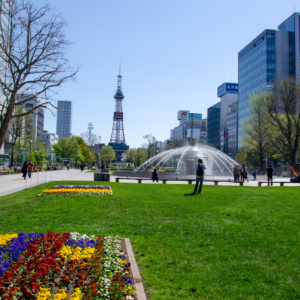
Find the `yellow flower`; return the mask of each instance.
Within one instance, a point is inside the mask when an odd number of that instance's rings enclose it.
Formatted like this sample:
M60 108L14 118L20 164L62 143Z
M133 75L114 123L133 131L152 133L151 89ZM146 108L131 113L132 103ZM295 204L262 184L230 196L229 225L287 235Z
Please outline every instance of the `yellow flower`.
M54 299L57 300L65 300L63 299L67 298L67 294L65 290L64 289L60 289L62 290L58 290L60 291L54 295Z
M37 300L44 300L48 299L51 295L51 291L50 293L51 288L41 288L40 286L40 290L37 297Z
M9 242L11 239L16 238L19 236L16 234L6 234L4 235L0 235L0 245L6 245L8 241Z

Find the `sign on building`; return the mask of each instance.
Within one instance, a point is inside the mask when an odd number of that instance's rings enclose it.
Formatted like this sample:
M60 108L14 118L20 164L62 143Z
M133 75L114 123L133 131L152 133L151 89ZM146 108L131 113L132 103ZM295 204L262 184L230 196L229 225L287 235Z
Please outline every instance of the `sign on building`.
M186 120L188 117L188 115L190 111L185 110L182 110L178 111L178 120Z

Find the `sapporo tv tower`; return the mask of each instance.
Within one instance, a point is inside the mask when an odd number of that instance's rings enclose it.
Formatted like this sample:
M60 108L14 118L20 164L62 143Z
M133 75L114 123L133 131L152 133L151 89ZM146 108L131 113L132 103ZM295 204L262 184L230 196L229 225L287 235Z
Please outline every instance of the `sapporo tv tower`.
M125 138L123 122L123 117L122 102L124 98L124 96L122 90L122 83L121 68L120 66L119 73L117 83L117 88L116 92L114 96L115 102L115 111L113 117L113 125L111 137L110 141L109 146L113 146L112 147L116 153L116 157L118 161L121 161L122 157L122 155L125 151L129 149L129 145L126 145Z

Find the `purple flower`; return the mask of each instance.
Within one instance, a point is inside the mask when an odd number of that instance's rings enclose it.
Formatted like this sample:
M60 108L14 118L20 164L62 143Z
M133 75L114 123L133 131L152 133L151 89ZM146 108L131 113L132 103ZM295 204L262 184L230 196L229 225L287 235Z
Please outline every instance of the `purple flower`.
M17 238L14 238L11 240L5 245L0 246L0 277L2 277L4 273L8 271L9 267L13 264L13 262L17 261L22 254L28 247L31 243L44 235L43 233L37 233L39 234L31 233L32 234L19 233Z

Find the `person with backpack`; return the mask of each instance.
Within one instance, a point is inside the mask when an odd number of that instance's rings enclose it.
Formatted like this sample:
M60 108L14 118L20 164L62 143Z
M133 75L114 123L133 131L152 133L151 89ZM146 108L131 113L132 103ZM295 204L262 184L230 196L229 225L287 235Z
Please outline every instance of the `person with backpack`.
M28 171L28 165L27 161L25 161L22 168L21 172L23 173L22 178L23 176L25 181L27 173Z
M206 168L204 164L203 163L202 159L198 159L198 162L196 166L196 182L194 190L194 194L196 194L198 186L199 184L199 188L198 193L202 193L202 188L204 176L204 171Z
M159 176L158 178L158 173L156 169L155 168L152 174L152 179L154 183L154 181L158 182Z

